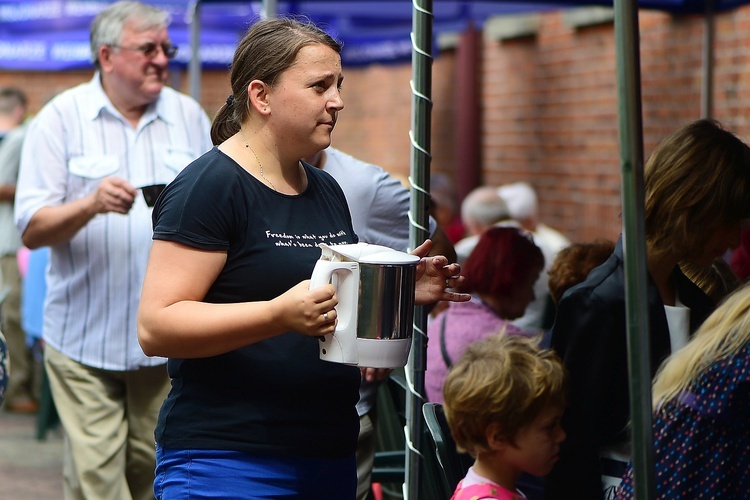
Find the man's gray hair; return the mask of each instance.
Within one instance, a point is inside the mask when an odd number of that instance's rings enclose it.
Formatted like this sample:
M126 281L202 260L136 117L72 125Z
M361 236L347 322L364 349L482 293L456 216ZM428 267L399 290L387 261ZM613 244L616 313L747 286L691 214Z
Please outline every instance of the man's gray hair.
M127 22L132 22L136 30L146 30L168 26L172 19L168 12L140 2L124 0L113 3L99 13L94 19L90 27L90 45L92 62L99 68L98 49L106 45L120 45L122 38L123 28Z
M464 224L469 224L478 225L484 228L490 227L496 223L511 218L511 214L507 205L504 200L500 196L496 187L484 186L480 186L471 191L463 200L461 208L461 217Z

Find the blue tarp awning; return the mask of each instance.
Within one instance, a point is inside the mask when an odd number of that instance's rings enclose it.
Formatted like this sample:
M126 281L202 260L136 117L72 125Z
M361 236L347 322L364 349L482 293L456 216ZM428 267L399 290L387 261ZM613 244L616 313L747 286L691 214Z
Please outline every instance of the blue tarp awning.
M0 69L42 71L90 68L88 27L93 17L112 1L102 0L0 0ZM361 1L357 0L322 0L318 1L281 1L276 4L278 14L305 14L344 42L343 61L346 66L366 65L371 63L408 62L411 56L412 0ZM262 1L200 0L200 55L203 68L227 68L237 42L251 21L259 17L263 6ZM470 22L480 27L491 16L591 5L613 6L612 0L558 0L515 2L484 0L434 0L434 34L463 31ZM174 64L187 66L191 56L190 2L183 0L150 0L149 2L171 12L173 20L169 33L181 50ZM677 13L704 13L708 3L714 4L715 11L727 10L750 2L750 0L640 0L639 6Z

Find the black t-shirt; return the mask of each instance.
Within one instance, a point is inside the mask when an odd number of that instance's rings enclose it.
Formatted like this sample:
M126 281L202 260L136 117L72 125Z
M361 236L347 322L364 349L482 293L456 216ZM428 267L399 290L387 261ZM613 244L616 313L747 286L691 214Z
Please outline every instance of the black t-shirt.
M215 357L196 359L168 359L172 388L161 410L156 430L156 439L163 447L237 450L251 452L329 458L349 456L355 450L358 431L357 402L360 376L358 368L319 360L318 342L315 338L290 332ZM227 262L203 301L211 303L228 303L269 300L311 276L312 270L321 253L318 243L340 244L357 242L343 191L329 174L305 164L308 187L300 195L287 195L276 192L252 176L215 147L182 171L160 196L153 211L154 239L178 242L198 249L227 251Z

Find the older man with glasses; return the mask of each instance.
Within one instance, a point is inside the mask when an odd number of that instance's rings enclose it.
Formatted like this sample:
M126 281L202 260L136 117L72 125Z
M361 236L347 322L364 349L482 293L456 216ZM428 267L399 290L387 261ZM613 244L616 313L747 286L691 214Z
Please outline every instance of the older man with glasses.
M153 433L158 412L170 386L164 359L145 357L138 343L135 325L141 286L151 243L151 210L139 189L170 182L189 162L211 148L209 119L196 101L166 86L169 60L178 52L168 37L169 14L140 2L122 1L110 5L94 19L90 29L92 58L97 72L91 81L61 93L48 103L32 121L23 149L15 207L15 219L25 244L31 248L51 246L44 317L45 364L54 400L68 439L66 448L65 497L79 499L153 499L155 457Z

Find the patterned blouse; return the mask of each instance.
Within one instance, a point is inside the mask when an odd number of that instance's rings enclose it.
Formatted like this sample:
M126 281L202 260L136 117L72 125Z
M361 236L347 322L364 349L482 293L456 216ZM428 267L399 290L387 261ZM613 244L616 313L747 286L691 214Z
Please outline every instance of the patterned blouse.
M719 498L723 500L747 499L750 486L750 344L736 355L716 362L704 371L695 383L657 411L654 419L655 451L655 475L657 499L688 498L692 499ZM633 498L633 470L629 467L617 497L621 499Z

